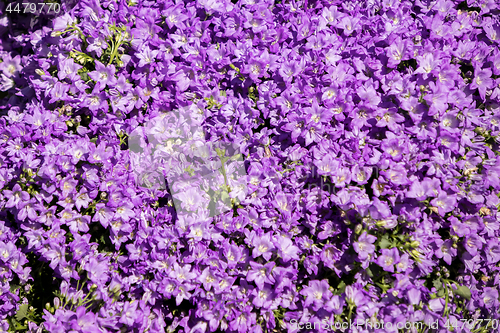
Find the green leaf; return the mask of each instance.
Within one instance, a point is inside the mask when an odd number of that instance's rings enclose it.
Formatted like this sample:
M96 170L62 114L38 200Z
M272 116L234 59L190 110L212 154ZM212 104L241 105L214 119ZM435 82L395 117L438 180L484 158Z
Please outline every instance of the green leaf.
M390 247L391 243L386 235L384 235L379 242L379 244L377 244L381 247L379 248L385 249Z
M224 202L228 202L226 201L230 200L230 197L227 191L223 190L225 191L222 191L221 196L221 200Z
M366 272L369 277L373 277L374 275L370 268L368 268L370 267L366 268Z
M26 317L28 308L28 304L22 304L19 308L19 309L16 314L15 317L17 321L20 321Z
M443 285L441 280L442 279L438 278L433 281L433 286L437 289L435 290L439 290L443 289Z
M104 234L102 234L99 239L100 244L105 245L106 243L106 238Z
M337 289L337 290L339 293L343 293L345 291L346 285L344 281L341 281L338 286Z
M471 298L471 293L470 289L466 286L457 286L459 287L455 290L452 291L456 294L468 300L472 299Z
M20 288L20 286L18 285L12 284L10 287L10 291L11 293L15 293L16 290Z

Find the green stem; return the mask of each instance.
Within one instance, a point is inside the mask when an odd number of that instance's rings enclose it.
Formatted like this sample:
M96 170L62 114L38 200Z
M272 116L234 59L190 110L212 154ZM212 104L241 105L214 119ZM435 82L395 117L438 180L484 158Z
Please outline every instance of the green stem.
M115 47L114 38L111 39L112 47L112 51L108 65L110 65L112 62L114 58L116 50Z
M229 193L230 190L227 179L227 177L225 169L225 162L229 159L223 155L225 155L225 151L217 149L217 153L221 161L221 172L223 175L226 188L226 189Z
M444 313L447 317L447 319L449 319L448 310L449 296L448 281L444 281L445 287L445 304Z

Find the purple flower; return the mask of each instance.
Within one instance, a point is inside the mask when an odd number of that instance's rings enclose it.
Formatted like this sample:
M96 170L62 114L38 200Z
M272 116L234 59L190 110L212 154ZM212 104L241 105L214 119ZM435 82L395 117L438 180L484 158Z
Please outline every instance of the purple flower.
M325 303L325 301L329 300L332 295L329 289L329 285L327 280L319 281L315 280L313 281L309 281L309 285L301 291L301 295L305 295L306 299L303 306L308 306L312 305L312 309L315 311L319 310Z
M412 305L417 305L420 303L421 297L421 291L415 288L413 288L407 291L407 295L409 300Z
M69 194L74 192L78 183L78 181L73 179L68 178L64 180L62 180L60 185L62 189L62 197L65 198L69 195Z
M421 73L424 74L428 74L434 71L436 68L438 64L433 53L426 53L422 56L416 57L419 61L419 67L416 69L415 74Z
M406 52L407 46L406 41L401 40L401 38L398 38L390 45L387 51L388 59L388 65L393 68L397 66L406 56Z
M485 99L486 90L491 88L493 83L493 81L491 78L492 73L490 69L486 68L488 69L476 69L475 73L474 78L470 86L470 89L478 89L480 95L483 100Z
M83 188L76 196L75 206L76 206L78 210L81 210L82 206L84 208L87 208L90 202L92 202L92 198L89 196L86 188ZM97 193L93 192L95 193L91 193L91 194L94 199Z
M474 234L469 236L464 240L464 246L467 251L473 256L477 255L478 251L482 249L484 240L483 238L477 235Z
M97 84L94 88L91 94L87 97L85 99L83 103L84 106L88 107L91 111L95 112L101 109L105 109L109 106L108 105L105 92L100 92L99 88L100 84Z
M380 173L394 184L399 185L406 185L408 181L407 176L407 171L405 167L401 164L396 164L388 170L384 171Z
M89 43L87 47L87 52L91 52L95 51L96 55L100 58L104 50L108 49L108 45L105 40L105 39L100 36L98 36L94 38L89 38Z
M110 221L114 216L114 212L103 203L100 203L96 205L96 212L93 218L94 221L99 221L104 227L108 226Z
M71 81L75 81L79 79L81 78L78 74L78 70L82 68L83 67L77 64L76 64L72 58L66 58L60 57L59 68L58 76L59 80L63 80L67 78Z
M439 195L434 199L431 202L432 205L437 208L440 215L443 216L448 212L452 211L456 205L456 197L453 195L449 195L445 192L444 191L440 191Z
M271 237L269 233L266 234L260 237L255 235L252 241L253 246L252 257L256 258L262 255L264 259L269 260L275 248L272 242L270 237Z
M452 244L451 240L447 240L443 241L442 239L439 239L435 240L435 242L437 249L435 252L436 257L441 258L450 266L453 259L453 258L457 253L457 249L452 246Z
M430 325L442 317L447 299L434 289L429 276L455 280L470 288L471 298L464 304L451 293L446 306L457 321L464 317L459 308L494 316L500 302L498 293L500 252L500 156L500 78L498 1L370 1L367 7L358 1L326 2L231 0L180 1L133 5L139 1L81 0L70 11L52 21L0 15L0 331L10 328L6 320L23 307L25 292L41 292L32 280L41 270L63 280L53 306L28 324L28 331L73 332L135 331L232 332L311 331L318 327L277 327L294 320L319 326L345 315L367 324L378 319L392 324L423 321ZM194 149L203 141L222 147L230 158L218 172L216 153L207 169L201 168L209 148ZM148 131L139 145L130 139L141 128ZM238 176L235 165L242 161L250 177ZM180 108L190 111L173 122L167 120ZM343 293L341 280L349 281Z
M89 77L93 79L96 83L96 87L99 87L98 90L99 91L103 89L107 86L110 87L114 87L117 82L115 75L116 68L112 65L105 66L105 65L98 61L95 61L95 67L96 65L96 70L88 73Z
M364 100L368 106L373 107L375 107L380 103L381 99L376 90L377 85L371 82L367 82L367 83L359 88L357 92L360 98Z
M89 231L89 226L91 218L90 216L86 215L82 216L78 215L76 215L72 217L68 223L69 228L71 232L75 233L80 232L85 232Z
M108 280L108 263L105 261L100 261L95 258L91 257L89 261L85 266L86 271L87 269L89 279L97 283L102 283Z
M262 288L257 288L252 291L252 295L254 296L252 303L253 304L257 307L265 309L269 309L273 303L275 299L275 295L273 289L268 285L267 285Z
M65 260L65 251L60 245L52 243L50 245L50 249L46 252L46 256L51 262L49 266L53 269L57 266L58 266L60 262L64 262Z
M363 260L368 258L369 255L373 253L375 249L375 245L373 244L376 240L378 238L374 237L376 236L370 235L366 232L362 233L364 234L361 234L357 241L353 243L354 250L358 253L359 259Z
M190 211L196 211L202 205L205 200L205 199L200 191L193 187L190 187L190 188L180 193L175 195L177 199L181 201L181 206L183 210Z
M116 210L114 216L114 218L119 218L123 220L123 221L127 221L136 215L132 209L133 207L134 206L129 203L125 203L116 208Z
M291 239L284 236L280 236L282 237L278 237L275 243L278 250L278 253L284 262L288 262L292 260L297 260L299 259L299 255L300 249L296 246L294 244L292 240Z
M426 192L422 184L422 183L417 180L414 180L410 186L410 191L406 192L406 196L409 198L415 198L421 201L425 200L427 197Z
M346 35L350 35L355 31L358 29L358 23L360 20L360 18L356 16L355 17L345 16L341 19L339 26L340 24L340 28L343 28L345 36Z
M2 242L0 242L0 259L4 262L8 262L17 250L16 246L11 242L6 243Z
M23 220L27 218L28 218L33 221L37 219L39 217L38 216L35 209L35 202L36 202L34 198L31 198L31 199L24 203L23 207L20 209L17 215L17 218L22 221Z
M256 314L252 312L251 311L251 307L247 306L241 313L237 314L237 315L229 325L229 328L232 330L238 331L239 333L243 333L248 332L251 326L255 324L256 320Z
M340 314L343 312L343 308L345 304L345 300L337 295L335 295L329 299L325 304L325 310L333 312L335 314Z
M490 263L497 263L500 259L500 242L496 239L490 239L487 244L485 249L487 262Z
M275 283L274 275L273 270L275 263L271 262L264 265L253 262L250 262L251 270L248 271L247 276L247 281L254 281L258 288L263 289L265 282L271 285Z
M483 294L481 296L481 300L485 307L489 309L492 308L496 309L500 303L499 300L499 294L498 292L495 288L487 287L484 290Z
M85 306L81 306L76 309L76 313L77 319L75 323L72 326L73 329L87 333L97 333L100 331L97 325L96 316L93 312L86 312Z
M381 146L385 153L391 156L392 159L397 162L401 160L403 156L404 150L405 150L403 145L398 138L393 138L389 139L389 138L385 140L384 141Z
M181 266L176 263L175 262L173 271L171 273L171 277L174 278L180 282L188 281L194 278L197 275L193 272L191 272L191 265L185 265Z
M282 64L282 65L279 70L279 73L285 81L289 82L290 81L302 71L305 65L303 61L292 61Z
M379 200L378 198L374 198L373 202L369 209L372 218L379 219L383 219L387 218L391 216L391 211L387 203Z
M444 308L444 300L445 299L441 298L430 299L428 306L430 310L436 313L440 313Z
M332 176L332 180L336 187L344 187L351 182L351 172L352 171L347 168L343 167L336 167L338 168L334 168L331 172Z
M121 316L120 323L127 324L125 325L131 326L133 325L135 321L138 317L141 311L137 311L138 302L126 302L123 307L123 310Z
M21 64L21 57L18 55L14 57L9 59L10 58L4 59L4 60L0 65L0 69L6 77L10 77L17 76L18 74L22 69L23 68Z
M16 207L18 209L22 209L20 208L24 206L24 202L28 201L30 197L30 195L26 192L22 190L20 185L19 184L15 184L12 190L4 190L4 195L8 200L5 205L6 208Z
M359 307L367 303L367 299L364 294L362 290L358 289L358 287L350 285L347 285L345 289L345 297L347 302L356 306Z
M151 65L155 60L155 59L159 52L158 50L151 50L147 45L146 47L142 49L138 54L137 52L137 56L140 60L138 64L139 67L142 67L146 65ZM113 74L114 76L114 71Z
M398 265L400 258L398 249L394 247L395 248L389 249L383 249L381 250L382 254L377 259L377 263L386 271L390 272L394 272L394 265Z

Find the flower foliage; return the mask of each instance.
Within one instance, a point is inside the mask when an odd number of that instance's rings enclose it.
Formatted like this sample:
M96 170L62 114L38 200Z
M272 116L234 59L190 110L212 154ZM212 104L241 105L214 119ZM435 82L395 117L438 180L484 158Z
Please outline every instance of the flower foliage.
M500 6L495 0L342 0L267 0L111 1L87 0L62 3L60 15L33 15L8 11L7 2L0 5L0 331L23 332L233 332L304 332L290 321L311 323L353 321L394 323L418 322L427 327L438 319L443 333L447 323L479 318L499 320L500 218ZM211 189L220 199L213 208L223 214L208 214L199 207L210 201L199 189L202 183L146 188L137 179L130 136L137 128L180 109L201 110L204 139L210 144L236 147L244 158L247 188L238 192L229 168L214 176L221 188ZM492 322L475 328L475 332L492 332ZM160 161L154 158L138 165L152 172L151 165ZM364 327L348 329L353 332L383 331ZM188 144L175 151L191 157ZM180 219L177 207L193 212ZM173 192L179 193L182 203L175 206ZM192 176L197 170L185 168Z

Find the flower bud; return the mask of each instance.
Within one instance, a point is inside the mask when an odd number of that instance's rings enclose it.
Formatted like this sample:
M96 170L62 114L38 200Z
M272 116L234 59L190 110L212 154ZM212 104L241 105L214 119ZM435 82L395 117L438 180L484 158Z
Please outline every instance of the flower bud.
M63 281L61 282L60 291L63 297L67 297L67 295L69 287L68 283L65 281Z
M431 211L437 214L439 213L439 209L436 207L431 206L430 209Z
M485 207L481 207L479 211L480 214L483 215L489 215L491 214L491 210L489 208Z
M415 240L416 241L412 241L410 244L413 248L417 248L420 244L420 242Z

